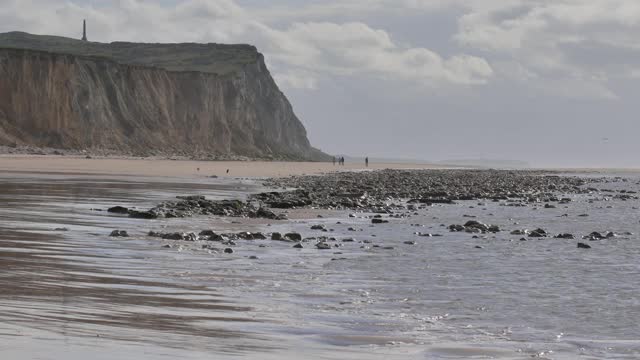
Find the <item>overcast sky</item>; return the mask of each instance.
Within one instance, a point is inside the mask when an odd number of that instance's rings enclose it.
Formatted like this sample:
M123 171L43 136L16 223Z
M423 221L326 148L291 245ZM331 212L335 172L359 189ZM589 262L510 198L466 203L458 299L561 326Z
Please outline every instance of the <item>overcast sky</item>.
M81 19L87 18L91 41L192 42L253 43L265 54L270 69L306 127L313 144L327 152L376 157L401 157L434 160L476 158L524 160L535 166L640 166L640 122L638 117L640 86L640 0L183 0L67 0L0 0L0 32L19 30L34 33L81 37Z

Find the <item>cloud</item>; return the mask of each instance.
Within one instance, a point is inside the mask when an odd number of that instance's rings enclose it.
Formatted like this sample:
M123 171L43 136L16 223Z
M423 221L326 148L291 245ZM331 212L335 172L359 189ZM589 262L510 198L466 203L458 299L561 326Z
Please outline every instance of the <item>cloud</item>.
M486 60L465 53L445 59L432 49L399 45L386 30L373 28L362 22L294 22L280 29L263 21L249 9L242 8L234 0L191 0L179 2L177 6L164 6L156 2L137 0L121 0L105 5L81 5L70 2L62 3L44 0L11 1L0 12L0 21L18 13L19 18L1 25L2 30L21 28L36 29L37 32L77 36L77 28L68 25L78 23L83 18L89 18L90 39L99 41L120 40L166 42L198 41L203 42L243 42L255 44L278 69L276 77L281 85L305 89L316 88L319 79L329 76L371 75L380 78L415 82L429 86L484 84L494 73ZM387 6L388 0L367 2L357 1L330 4L309 8L331 10L369 6L370 8Z
M293 24L285 30L279 30L263 27L261 33L265 38L263 42L273 59L310 74L327 74L340 76L367 75L387 79L417 82L425 85L454 84L469 85L484 84L494 73L486 60L468 55L458 55L445 59L435 52L425 48L407 48L397 45L386 31L374 29L363 23L351 23L339 24L324 22L320 23L310 22Z

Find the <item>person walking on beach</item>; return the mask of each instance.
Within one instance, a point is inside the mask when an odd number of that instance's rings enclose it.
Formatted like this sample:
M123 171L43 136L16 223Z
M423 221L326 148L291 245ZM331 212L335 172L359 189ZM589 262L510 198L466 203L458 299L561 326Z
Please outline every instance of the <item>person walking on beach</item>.
M336 163L336 158L337 157L333 156L333 164L335 167Z
M369 165L369 160L367 156L365 159L365 164L367 168Z

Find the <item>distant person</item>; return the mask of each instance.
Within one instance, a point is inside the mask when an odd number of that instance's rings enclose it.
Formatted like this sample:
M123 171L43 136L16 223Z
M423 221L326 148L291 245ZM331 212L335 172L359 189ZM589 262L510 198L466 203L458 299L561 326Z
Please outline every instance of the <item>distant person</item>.
M226 173L229 174L229 169L228 170L227 168Z
M365 164L367 168L369 165L369 160L367 156L365 159Z
M335 167L336 163L336 158L337 157L333 156L333 164Z

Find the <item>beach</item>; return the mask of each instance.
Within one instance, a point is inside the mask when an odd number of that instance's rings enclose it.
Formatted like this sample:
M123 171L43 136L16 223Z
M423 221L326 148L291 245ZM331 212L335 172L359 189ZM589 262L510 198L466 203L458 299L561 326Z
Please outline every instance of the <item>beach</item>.
M244 161L199 161L156 159L124 158L87 158L79 156L0 155L0 171L43 173L81 174L122 175L176 177L196 177L219 176L244 177L278 177L294 175L317 174L338 171L344 171L384 169L418 169L441 168L446 166L428 164L394 163L372 163L367 167L363 163L352 163L348 162L343 166L335 165L331 163L313 162Z

